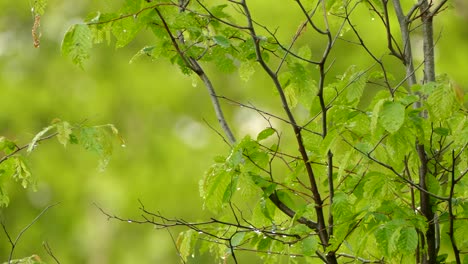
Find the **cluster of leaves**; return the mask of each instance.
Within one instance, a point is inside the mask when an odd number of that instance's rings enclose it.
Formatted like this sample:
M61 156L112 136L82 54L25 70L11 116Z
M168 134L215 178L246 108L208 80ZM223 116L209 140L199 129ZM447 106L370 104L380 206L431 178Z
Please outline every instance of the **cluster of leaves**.
M255 57L254 44L245 32L234 29L213 18L230 20L231 16L223 10L229 5L225 4L208 7L201 5L193 6L180 13L181 6L171 1L126 1L118 13L103 13L98 12L89 16L83 24L76 24L70 27L65 36L62 43L62 53L67 56L76 64L82 67L85 60L89 58L92 45L104 42L110 43L114 36L116 48L122 48L134 40L141 31L145 29L151 32L156 38L154 44L143 47L129 62L133 62L143 56L149 57L154 60L165 58L178 65L183 73L188 75L192 73L184 58L194 58L198 61L213 62L220 71L229 72L239 69L240 78L247 81L254 72ZM267 47L272 47L271 40L265 37L259 40ZM183 38L183 42L178 43L177 49L172 46L176 38ZM270 56L265 51L264 56Z
M331 151L338 162L333 176L336 186L331 211L334 217L334 234L328 250L337 250L357 256L381 256L388 260L404 260L411 262L418 245L418 233L424 233L427 228L425 219L411 203L415 203L414 193L420 163L413 142L420 142L433 152L430 157L429 192L435 196L453 199L457 214L455 224L457 245L466 250L468 242L463 236L466 232L467 202L465 198L468 193L465 176L468 165L467 147L468 129L466 113L457 102L452 87L445 79L437 83L430 83L413 88L421 94L402 93L392 99L386 90L378 93L366 109L356 109L345 90L339 90L333 99L334 103L329 112L331 125L328 136L323 138L313 133L305 133L307 150L319 173L317 177L323 181L323 186L327 186L327 178L325 174L326 154ZM235 146L227 158L219 160L208 172L202 182L201 193L207 208L220 215L229 215L230 204L247 200L252 206L253 215L246 222L252 225L252 230L227 230L220 227L215 234L219 237L231 237L237 241L230 245L235 249L246 244L262 252L274 252L291 255L314 256L319 247L319 242L305 225L294 223L299 217L313 215L313 203L303 193L307 188L299 188L301 175L305 175L304 166L295 165L290 174L283 179L272 179L270 159L283 155L277 147L263 147L260 141L246 137ZM442 243L448 243L449 216L447 200L434 198L439 201L434 209L439 215ZM280 200L297 212L294 219L285 218L284 214L274 214L278 210L268 197L276 191ZM422 96L428 97L423 107L415 109L410 106ZM321 127L321 120L317 119L306 127L312 131ZM450 186L457 184L456 196L450 195ZM269 128L259 134L259 139L273 129ZM186 238L200 235L190 232L182 236ZM282 239L283 234L291 235L293 239ZM428 112L428 118L421 117L420 112ZM276 236L265 235L281 229ZM210 243L210 247L219 247L218 243ZM305 240L293 242L296 236ZM278 258L269 256L272 264ZM327 88L334 92L336 88L332 85ZM184 257L193 252L186 249ZM291 247L295 242L302 246ZM221 251L220 257L227 253Z
M15 142L4 137L0 137L0 151L3 155L0 159L0 207L8 206L9 202L9 197L6 190L6 186L11 179L21 183L22 187L36 189L36 179L31 172L27 162L27 156L22 154L22 150L26 150L26 154L29 154L35 150L41 142L56 137L60 144L65 147L69 144L79 144L87 150L97 153L99 160L99 169L104 169L109 161L113 148L113 143L117 137L121 145L126 146L117 129L111 124L98 126L72 125L66 121L54 120L50 126L48 126L35 135L29 144L22 146L18 146Z

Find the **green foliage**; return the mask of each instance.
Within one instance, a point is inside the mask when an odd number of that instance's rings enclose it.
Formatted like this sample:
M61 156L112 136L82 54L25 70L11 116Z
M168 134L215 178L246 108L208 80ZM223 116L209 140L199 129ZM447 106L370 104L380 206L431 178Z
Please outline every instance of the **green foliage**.
M154 39L144 45L130 61L145 57L155 60L163 58L178 66L184 75L195 73L201 77L207 63L221 73L230 73L238 69L241 81L249 81L255 73L255 64L259 61L272 81L288 119L278 118L293 126L292 134L279 125L269 127L258 133L256 140L247 135L232 145L226 157L218 157L200 182L199 189L205 208L217 217L235 224L216 222L202 230L187 224L192 229L180 234L176 245L184 262L197 250L225 259L239 248L259 252L265 263L277 263L281 255L300 255L308 261L311 257L345 254L363 262L372 262L362 257L382 259L391 263L412 260L415 251L424 252L424 234L435 220L423 215L418 205L424 199L415 197L429 196L431 211L447 218L441 228L446 231L448 223L455 224L457 245L466 250L466 229L459 218L467 214L466 208L457 204L463 203L467 193L465 173L468 162L467 146L468 130L466 113L455 90L446 76L405 89L402 85L410 76L396 81L399 71L388 70L382 65L385 61L376 57L357 34L361 46L385 72L371 72L362 66L348 64L336 78L330 78L329 51L343 35L346 22L354 28L348 8L343 1L329 1L324 5L326 30L320 29L324 24L311 25L319 36L328 36L328 46L317 57L311 45L293 46L304 32L296 32L290 48L280 43L277 34L253 19L248 27L236 21L237 9L225 4L211 6L200 1L191 1L185 9L167 1L126 1L118 13L94 14L83 24L73 25L64 37L62 52L81 67L92 45L114 37L116 49L126 46L146 28ZM112 127L79 127L74 129L64 123L45 128L33 140L29 152L46 133L56 128L60 143L77 143L98 154L102 166L106 164L112 151L111 137L118 132ZM386 8L380 1L358 1L384 20ZM20 165L12 166L23 182L28 176L26 166ZM249 19L246 6L233 2L245 19ZM449 200L456 203L456 213L448 218L449 211ZM315 1L306 1L305 5L312 10ZM261 36L249 27L251 23L260 30ZM340 24L337 35L329 27ZM283 132L289 140L282 144ZM397 47L391 54L399 56ZM328 213L328 223L322 219ZM409 64L402 61L403 68Z
M70 123L56 119L51 125L46 127L35 135L29 144L20 147L14 142L9 140L4 137L0 137L0 151L3 155L0 158L0 207L6 207L9 203L9 197L6 188L9 179L19 182L24 189L30 187L34 190L36 189L36 179L27 164L27 156L22 155L21 151L25 148L28 155L32 152L44 141L54 137L65 147L69 144L77 144L82 146L87 150L94 152L99 156L99 169L103 171L109 161L113 148L113 143L116 137L122 146L125 144L117 129L111 124L99 126L88 126L80 125L72 126Z
M193 254L192 252L194 252L196 243L199 235L196 231L190 229L184 232L180 233L176 243L180 256L185 263L187 261L189 256Z
M87 25L79 24L75 24L70 27L67 32L62 42L62 54L65 56L70 57L73 62L81 67L82 67L85 60L89 58L89 53L92 46L92 32Z
M4 262L3 264L44 264L47 262L43 262L40 258L40 257L36 255L32 255L32 256L20 259L14 259L8 262Z

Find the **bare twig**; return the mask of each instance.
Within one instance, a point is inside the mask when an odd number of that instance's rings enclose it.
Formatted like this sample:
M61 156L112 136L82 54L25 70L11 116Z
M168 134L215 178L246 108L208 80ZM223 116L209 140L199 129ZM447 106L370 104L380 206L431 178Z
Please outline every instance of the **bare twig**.
M48 255L54 259L54 261L58 264L60 264L60 262L57 258L53 253L51 248L47 241L45 241L44 243L43 241L43 246Z
M35 223L39 220L41 216L45 213L51 208L59 204L60 203L57 203L50 205L45 208L27 225L21 230L14 240L12 240L12 239L7 231L5 224L2 221L0 224L1 224L6 235L9 241L11 248L8 260L8 263L11 263L13 257L14 251L19 241L25 232Z

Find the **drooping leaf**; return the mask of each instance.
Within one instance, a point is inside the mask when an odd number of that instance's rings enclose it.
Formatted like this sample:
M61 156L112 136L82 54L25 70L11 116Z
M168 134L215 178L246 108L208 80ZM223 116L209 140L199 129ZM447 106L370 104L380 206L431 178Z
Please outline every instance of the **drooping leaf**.
M400 251L404 254L409 254L415 252L416 249L418 244L418 236L416 230L413 228L402 228L400 232L400 234L397 245L397 249Z
M99 169L104 170L108 163L111 155L113 151L113 143L111 135L108 130L108 126L95 126L93 127L82 127L78 129L78 135L77 139L79 144L83 146L85 149L95 153L99 156Z
M29 144L28 149L27 147L27 152L30 153L37 145L39 140L49 131L55 127L56 126L52 125L45 128L35 135L35 136Z
M22 156L16 156L9 158L12 160L12 164L14 168L13 179L17 180L15 181L20 181L23 188L27 188L28 186L32 185L33 188L35 188L35 179L33 178L29 168L26 163L26 162Z
M72 128L70 124L68 122L64 121L63 122L59 122L55 124L55 126L57 130L57 138L60 143L66 147L70 140L70 137L72 133Z
M89 58L89 53L92 46L92 32L87 25L83 24L75 24L70 27L67 32L62 42L62 53L63 55L71 58L72 62L82 68L85 60Z
M190 256L194 251L195 247L199 234L195 231L191 229L188 230L180 233L177 239L176 245L181 258L186 262L189 255Z

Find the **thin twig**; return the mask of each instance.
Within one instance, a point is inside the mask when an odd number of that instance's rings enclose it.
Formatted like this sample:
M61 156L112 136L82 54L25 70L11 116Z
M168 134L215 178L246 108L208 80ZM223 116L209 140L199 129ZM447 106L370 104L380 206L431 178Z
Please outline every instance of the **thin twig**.
M8 260L8 263L11 263L13 256L14 251L19 241L25 232L35 223L39 220L41 216L51 208L59 204L60 203L57 203L50 205L43 209L32 221L21 230L17 236L14 241L13 241L7 231L5 224L2 222L1 224L6 235L10 243L11 248Z

